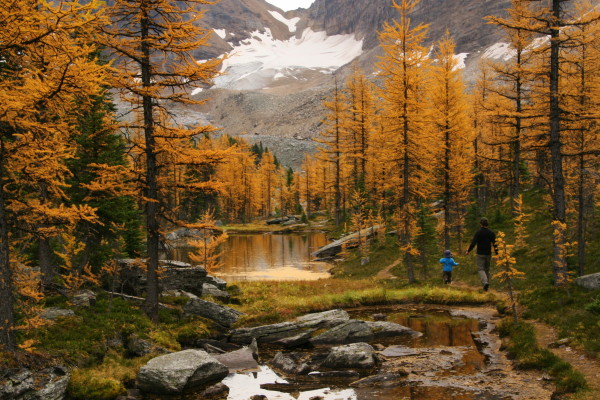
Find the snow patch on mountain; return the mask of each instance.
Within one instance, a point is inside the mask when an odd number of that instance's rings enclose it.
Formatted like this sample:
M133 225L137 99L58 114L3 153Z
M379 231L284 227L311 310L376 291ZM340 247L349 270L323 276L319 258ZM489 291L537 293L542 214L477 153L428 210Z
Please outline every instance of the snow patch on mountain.
M269 11L269 12L273 17L287 26L290 33L295 33L296 31L296 26L300 19L301 18L297 17L290 19L285 18L285 17L278 12L274 11Z
M515 49L511 48L509 43L503 42L499 42L487 48L483 53L482 58L489 58L498 60L507 61L511 59L515 54Z
M455 68L456 70L460 69L464 69L466 66L465 61L467 58L469 53L460 53L456 55L454 55L454 58L457 64L456 64Z
M225 39L227 35L227 33L225 29L213 29L213 30L221 39Z
M222 75L214 79L214 87L242 90L253 90L265 88L276 78L281 78L285 76L295 77L297 70L314 69L324 73L329 73L350 62L361 54L363 44L362 40L357 40L352 34L327 36L326 32L315 32L307 27L300 38L293 37L285 41L275 40L269 28L263 32L256 31L251 34L250 38L243 41L228 54L222 66Z

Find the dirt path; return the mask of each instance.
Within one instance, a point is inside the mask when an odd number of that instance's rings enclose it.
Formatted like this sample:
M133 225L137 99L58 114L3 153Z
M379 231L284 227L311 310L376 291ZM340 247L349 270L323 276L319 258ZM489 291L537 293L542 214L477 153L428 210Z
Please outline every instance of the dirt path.
M548 347L557 341L557 337L556 333L552 327L538 321L527 321L534 326L536 333L536 337L539 345L548 348L556 355L573 366L577 370L583 374L590 388L590 390L583 394L576 397L577 400L596 400L600 399L600 363L596 360L590 359L582 352L565 345L554 348Z
M402 258L398 258L398 259L394 261L389 265L383 269L379 271L377 275L376 276L377 279L397 279L397 277L390 272L391 270L402 262Z
M536 333L536 338L540 346L548 348L559 357L570 364L577 370L583 374L589 386L590 390L571 398L579 400L600 400L600 363L596 360L586 357L582 351L572 348L567 345L557 347L549 346L556 342L557 338L555 330L550 326L538 321L527 321L534 326ZM390 273L391 269L400 264L403 259L398 259L377 273L377 279L395 279L397 277ZM452 282L452 286L466 289L477 290L481 288L469 285L463 282ZM501 297L506 297L504 293L491 290Z

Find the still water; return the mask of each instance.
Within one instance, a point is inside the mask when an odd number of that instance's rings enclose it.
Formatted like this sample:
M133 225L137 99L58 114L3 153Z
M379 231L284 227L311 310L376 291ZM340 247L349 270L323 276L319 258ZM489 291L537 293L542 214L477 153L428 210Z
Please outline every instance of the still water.
M222 267L211 273L229 282L265 280L315 280L329 277L330 264L314 261L310 255L314 251L328 243L325 234L321 232L310 232L308 233L274 234L231 234L223 248ZM171 258L189 263L188 255L192 249L188 248L177 248L172 251Z

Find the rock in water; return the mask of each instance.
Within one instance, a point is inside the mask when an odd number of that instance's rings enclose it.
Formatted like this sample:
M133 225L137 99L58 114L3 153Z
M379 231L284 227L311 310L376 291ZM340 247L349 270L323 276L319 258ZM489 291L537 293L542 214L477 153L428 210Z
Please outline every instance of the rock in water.
M375 352L372 346L366 343L355 343L347 345L332 348L322 364L322 366L329 368L359 368L364 369L373 368L376 364Z
M349 320L328 330L321 334L316 336L310 340L311 343L316 344L339 344L371 341L374 337L373 331L365 321L355 320Z
M148 393L163 394L180 394L200 388L210 383L222 380L228 375L228 368L204 351L198 350L185 350L180 352L168 354L151 359L147 364L140 369L137 377L138 387L143 391Z

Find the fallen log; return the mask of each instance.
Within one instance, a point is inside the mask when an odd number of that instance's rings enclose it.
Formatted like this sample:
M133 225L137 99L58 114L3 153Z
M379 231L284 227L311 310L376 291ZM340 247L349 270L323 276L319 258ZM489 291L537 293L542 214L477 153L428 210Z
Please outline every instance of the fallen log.
M327 245L322 247L311 254L312 257L319 258L327 258L332 257L340 253L342 249L345 244L350 244L359 240L363 238L369 238L375 234L382 227L379 225L375 225L371 227L366 228L343 237Z

